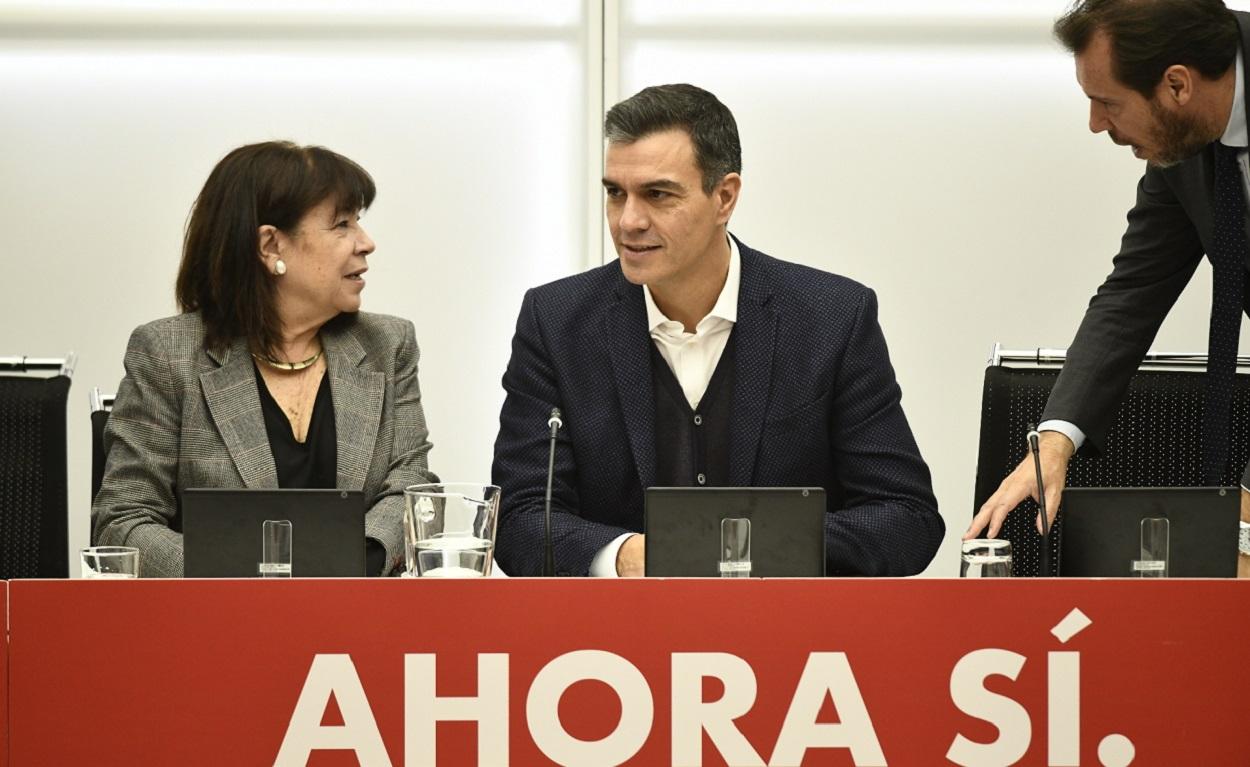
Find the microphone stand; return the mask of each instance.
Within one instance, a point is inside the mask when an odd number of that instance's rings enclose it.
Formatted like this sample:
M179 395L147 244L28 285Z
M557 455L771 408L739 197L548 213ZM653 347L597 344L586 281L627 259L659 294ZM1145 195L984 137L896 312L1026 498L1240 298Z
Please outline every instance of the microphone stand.
M554 471L554 460L558 430L563 426L560 408L553 408L548 423L550 431L549 442L549 461L545 499L544 522L544 558L543 575L552 578L555 574L554 553L551 525L551 512Z
M1039 577L1046 577L1050 576L1050 564L1049 525L1039 448L1040 435L1036 428L1033 424L1029 424L1027 438L1033 459L1038 490L1038 500L1040 508L1040 516L1042 528L1042 538L1039 559Z

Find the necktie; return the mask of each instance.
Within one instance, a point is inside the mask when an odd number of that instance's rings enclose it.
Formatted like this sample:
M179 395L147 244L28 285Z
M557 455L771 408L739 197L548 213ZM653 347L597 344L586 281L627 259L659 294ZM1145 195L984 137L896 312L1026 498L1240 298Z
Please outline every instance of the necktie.
M1236 149L1215 143L1215 182L1213 216L1214 235L1209 255L1213 270L1213 295L1209 335L1208 361L1203 424L1203 475L1206 485L1221 484L1227 458L1231 402L1234 385L1243 300L1244 278L1247 243L1245 228L1247 211Z

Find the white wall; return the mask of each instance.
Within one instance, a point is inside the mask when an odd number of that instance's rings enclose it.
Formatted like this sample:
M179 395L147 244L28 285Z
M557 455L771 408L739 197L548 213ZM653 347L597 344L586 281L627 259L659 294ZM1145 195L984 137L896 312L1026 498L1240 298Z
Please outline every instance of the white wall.
M1091 295L1110 269L1143 166L1126 149L1088 131L1087 101L1075 83L1072 58L1050 39L1050 26L1065 4L1036 0L971 0L937 3L903 0L810 4L790 0L768 4L730 0L620 0L620 95L662 82L694 82L714 92L736 114L743 145L743 194L730 228L747 243L772 255L850 276L875 289L906 412L930 468L948 535L927 575L948 576L956 572L959 538L972 516L984 360L995 340L1010 348L1067 347ZM1155 349L1205 352L1210 298L1209 269L1203 266L1160 331Z
M377 242L364 307L413 319L423 351L421 376L433 441L432 468L448 479L488 477L509 341L523 289L601 261L597 146L587 139L604 106L654 82L690 81L712 90L737 114L744 146L744 194L731 229L764 252L851 276L874 287L912 426L931 467L949 535L930 575L952 574L958 537L971 513L981 381L986 353L994 340L1019 347L1068 345L1089 295L1109 269L1142 166L1126 150L1086 131L1086 102L1074 83L1071 60L1048 37L1060 0L890 0L827 2L712 0L555 0L447 2L266 0L166 4L64 0L24 3L0 0L0 214L7 276L0 312L0 354L55 356L74 348L81 356L70 399L71 551L86 544L90 463L87 390L116 388L126 337L141 322L170 314L181 232L190 204L212 165L234 145L275 137L326 145L359 161L376 176L380 196L364 220ZM1162 330L1156 349L1204 350L1210 279L1204 266Z
M115 391L128 335L137 324L176 312L172 295L183 226L194 198L217 159L241 143L278 138L325 145L358 161L374 175L380 193L363 220L377 244L364 297L366 310L402 315L415 321L422 350L421 382L433 443L430 466L446 479L487 479L502 392L499 386L523 289L583 268L587 235L586 25L579 1L500 3L446 3L463 17L379 2L346 23L333 4L309 3L295 31L242 4L159 11L120 8L127 23L94 21L79 29L51 11L0 18L0 217L4 229L5 299L0 306L0 353L55 357L73 348L80 356L69 405L71 552L88 543L90 452L87 394L92 385Z

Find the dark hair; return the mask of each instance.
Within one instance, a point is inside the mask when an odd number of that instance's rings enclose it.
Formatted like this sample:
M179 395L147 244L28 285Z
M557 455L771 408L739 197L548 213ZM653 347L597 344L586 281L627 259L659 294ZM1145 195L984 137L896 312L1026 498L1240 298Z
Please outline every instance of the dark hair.
M708 91L689 84L672 84L648 87L611 108L605 118L605 137L611 143L631 143L654 133L675 128L684 130L690 137L694 147L696 163L702 174L702 186L705 194L709 194L726 174L741 172L741 148L735 120L730 110Z
M275 304L275 283L259 256L258 228L269 224L284 232L292 232L306 213L327 199L333 199L337 213L362 211L373 202L377 190L371 176L355 162L320 146L302 147L286 140L247 145L231 151L213 169L192 208L186 230L182 258L176 283L176 299L182 312L199 311L206 330L206 348L221 350L238 337L246 337L253 351L274 353L282 331Z
M1167 67L1175 65L1191 66L1209 80L1222 76L1234 62L1239 43L1240 31L1234 14L1219 0L1079 0L1054 24L1054 34L1071 53L1080 54L1086 49L1095 33L1103 31L1109 36L1113 57L1113 72L1118 81L1151 99Z

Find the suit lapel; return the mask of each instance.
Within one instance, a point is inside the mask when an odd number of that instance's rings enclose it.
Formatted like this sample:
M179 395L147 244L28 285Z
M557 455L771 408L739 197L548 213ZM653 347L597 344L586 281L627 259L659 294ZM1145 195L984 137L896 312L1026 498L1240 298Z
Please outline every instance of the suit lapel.
M1241 35L1241 45L1243 72L1243 105L1248 127L1250 124L1250 80L1243 68L1250 67L1250 14L1243 12L1234 12L1234 16L1238 24ZM1213 189L1214 181L1214 152L1205 152L1204 167L1210 185L1207 189ZM1210 206L1197 206L1207 217L1208 232L1213 230L1212 216ZM1250 237L1250 216L1247 216L1246 228L1248 237ZM1250 270L1250 253L1248 253L1246 263ZM1215 198L1212 193L1211 200ZM1250 300L1249 294L1246 300Z
M325 352L334 408L337 437L337 485L340 489L363 490L373 455L382 412L385 392L385 373L360 369L360 364L366 357L365 350L353 331L352 326L341 327L327 327L322 329L322 342Z
M628 284L622 276L615 292L615 300L609 308L606 319L606 337L611 340L609 351L618 395L632 452L643 489L652 486L655 480L655 430L654 399L651 370L650 339L647 329L647 316L641 287Z
M734 330L735 357L730 446L730 485L735 486L749 486L753 484L764 420L770 399L774 348L776 339L777 320L772 303L772 286L767 274L765 257L738 242L741 259L741 277L738 302L738 318Z
M217 369L202 373L200 379L202 388L211 416L246 487L253 488L278 488L276 469L264 422L252 361L244 339L238 339L231 347L220 354L210 351L208 356L220 365Z
M1237 22L1241 36L1241 47L1243 66L1250 66L1250 14L1243 11L1235 11L1234 16ZM1243 93L1244 108L1246 112L1247 125L1250 125L1250 98ZM1250 90L1250 78L1246 78L1243 71L1243 84L1248 92Z

